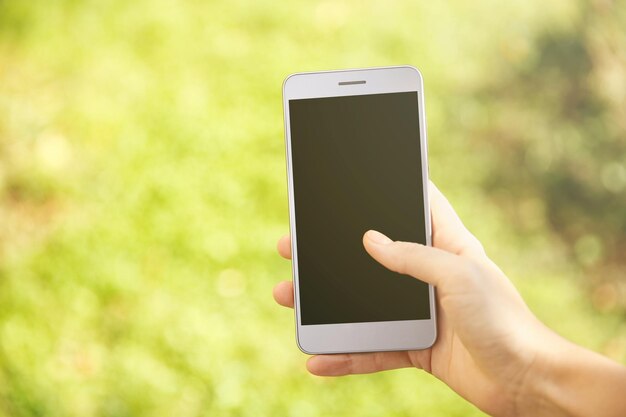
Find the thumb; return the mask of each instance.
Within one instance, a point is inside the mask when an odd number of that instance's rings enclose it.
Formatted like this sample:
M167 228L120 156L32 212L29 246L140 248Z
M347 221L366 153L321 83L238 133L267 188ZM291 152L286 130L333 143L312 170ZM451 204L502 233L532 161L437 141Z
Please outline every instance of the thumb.
M363 237L363 243L366 250L374 259L387 268L398 273L412 276L425 282L437 286L445 285L445 282L456 277L467 276L468 263L458 256L435 248L416 243L393 241L381 233L370 229Z

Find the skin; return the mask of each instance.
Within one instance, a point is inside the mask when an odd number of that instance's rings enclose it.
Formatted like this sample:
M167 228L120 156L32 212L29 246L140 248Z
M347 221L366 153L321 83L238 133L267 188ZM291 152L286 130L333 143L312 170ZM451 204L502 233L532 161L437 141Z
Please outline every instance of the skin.
M392 271L411 276L436 286L438 302L438 339L432 348L416 351L320 355L310 357L306 364L310 373L321 376L338 376L369 373L407 367L422 369L440 379L464 398L491 415L504 416L532 415L611 416L626 415L626 402L622 393L626 391L626 368L603 357L568 342L543 325L532 313L506 275L488 258L482 245L465 227L448 201L431 182L429 191L433 226L433 248L407 242L395 242L377 231L368 231L363 237L364 248L373 258ZM273 294L278 305L294 308L294 295L292 281L283 281L276 285ZM285 236L278 241L278 253L286 259L291 259L290 236Z

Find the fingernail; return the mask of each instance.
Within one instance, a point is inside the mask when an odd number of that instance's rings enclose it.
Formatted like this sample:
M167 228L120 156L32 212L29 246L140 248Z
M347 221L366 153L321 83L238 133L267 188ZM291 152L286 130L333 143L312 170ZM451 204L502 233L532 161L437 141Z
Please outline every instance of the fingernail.
M366 234L367 239L373 243L377 244L384 245L391 243L393 241L383 234L377 231L373 230L369 230Z

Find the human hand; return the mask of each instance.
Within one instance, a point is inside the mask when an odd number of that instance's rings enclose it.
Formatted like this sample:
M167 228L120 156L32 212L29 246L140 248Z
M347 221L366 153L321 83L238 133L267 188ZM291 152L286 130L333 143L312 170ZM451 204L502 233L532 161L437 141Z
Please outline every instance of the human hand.
M368 373L413 366L431 373L446 383L458 393L485 411L498 414L514 407L517 393L524 384L525 376L534 359L535 352L530 343L543 328L529 310L509 280L487 257L480 242L466 229L447 200L432 183L429 191L433 225L433 248L413 243L393 242L378 232L370 231L363 238L365 248L372 257L391 270L416 277L436 286L438 301L438 339L432 348L418 351L385 352L312 356L306 364L312 374L327 376ZM274 288L274 298L282 306L293 307L294 301L292 281L283 281ZM290 239L286 235L278 242L278 251L284 258L291 259Z
M433 226L433 248L409 242L394 242L376 231L368 231L363 238L365 249L376 260L391 270L417 278L436 286L438 302L438 339L430 349L416 351L360 353L312 356L307 363L308 370L315 375L332 376L369 373L405 367L415 367L433 374L462 396L487 413L499 416L589 416L626 416L626 400L622 393L626 388L626 368L599 355L566 341L542 324L530 311L512 284L500 269L487 257L481 244L465 227L447 200L431 182L429 192ZM292 281L282 281L274 289L274 298L281 306L294 307L294 295ZM278 251L284 258L291 259L290 236L285 236L278 241Z

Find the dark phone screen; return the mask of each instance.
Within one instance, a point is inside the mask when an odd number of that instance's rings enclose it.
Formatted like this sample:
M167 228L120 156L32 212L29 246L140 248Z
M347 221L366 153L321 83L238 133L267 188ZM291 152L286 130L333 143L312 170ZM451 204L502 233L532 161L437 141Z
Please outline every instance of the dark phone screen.
M428 285L414 278L389 271L371 258L362 245L363 234L370 229L378 230L393 239L426 243L424 207L417 92L396 93L290 100L289 104L301 317L302 325L430 319Z

